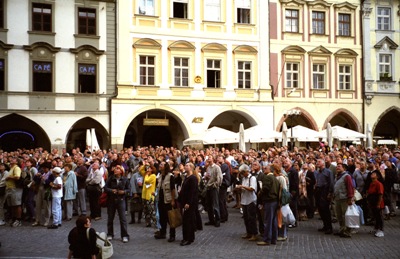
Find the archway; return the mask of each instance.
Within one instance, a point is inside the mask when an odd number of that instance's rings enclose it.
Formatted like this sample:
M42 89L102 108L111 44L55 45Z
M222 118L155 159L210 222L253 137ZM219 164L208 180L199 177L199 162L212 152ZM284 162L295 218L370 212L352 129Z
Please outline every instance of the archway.
M183 124L177 116L171 112L159 109L154 109L143 112L134 118L129 125L125 133L123 147L150 146L161 146L172 147L170 146L180 147L185 139L184 129L182 127Z
M7 151L13 151L19 148L32 149L32 148L41 147L49 151L51 147L50 140L45 131L35 122L23 116L14 113L0 118L0 149Z
M252 118L248 115L240 111L225 111L220 114L213 119L210 124L208 128L214 127L214 126L226 129L234 132L238 132L239 131L240 123L243 123L244 128L246 129L248 128L256 125L256 123L253 118Z
M324 124L324 130L329 122L332 126L339 126L352 130L360 132L362 132L361 126L358 122L357 120L352 113L344 109L339 109L332 113L327 119Z
M376 137L387 139L399 140L400 138L400 121L397 119L400 118L400 109L397 107L392 107L387 110L379 117L375 126L373 130L373 135L376 139Z
M86 133L87 129L94 128L96 134L97 140L101 149L108 149L110 146L109 135L105 128L97 121L89 117L85 117L77 121L70 129L67 135L66 140L66 145L67 151L77 147L81 150L85 150L86 146Z

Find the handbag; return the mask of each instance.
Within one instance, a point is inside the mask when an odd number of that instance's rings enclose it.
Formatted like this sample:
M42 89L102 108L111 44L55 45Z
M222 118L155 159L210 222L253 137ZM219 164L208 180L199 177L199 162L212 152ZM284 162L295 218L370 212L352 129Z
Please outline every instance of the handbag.
M96 245L99 249L99 253L97 257L99 259L104 259L111 258L111 257L113 254L113 247L112 243L108 240L107 239L107 234L104 232L98 233L100 232L96 232L96 237L97 237L96 241ZM89 232L90 228L88 228L86 234L87 232L87 237L89 240Z
M282 188L281 197L281 205L283 206L290 203L291 199L291 196L287 189Z
M303 195L301 195L298 200L297 204L299 209L305 209L309 207L309 202L307 197Z
M290 208L289 204L286 205L281 207L281 210L283 219L283 223L288 224L293 224L297 221L296 220L293 213Z
M355 190L354 195L355 201L359 201L359 200L363 199L363 198L360 192L356 189Z
M345 223L346 227L353 228L360 228L360 216L359 211L356 204L352 204L354 205L349 205L346 211L345 216Z
M47 187L45 190L44 195L44 200L49 201L53 200L52 199L52 194L51 187Z
M99 184L95 184L93 185L87 185L87 187L86 187L88 192L94 192L98 191L96 192L101 192L101 188Z
M139 212L143 211L143 207L144 207L140 197L135 197L137 198L132 198L131 201L131 211L134 212Z
M180 209L176 208L178 209L173 209L168 211L168 216L169 224L171 228L176 228L182 225L182 216L180 210Z
M103 192L100 197L99 200L99 205L102 207L107 207L107 199L108 197L106 192Z

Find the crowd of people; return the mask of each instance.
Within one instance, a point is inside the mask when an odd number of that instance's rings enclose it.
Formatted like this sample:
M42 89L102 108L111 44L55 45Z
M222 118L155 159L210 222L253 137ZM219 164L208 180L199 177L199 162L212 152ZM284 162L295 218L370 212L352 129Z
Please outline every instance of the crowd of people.
M166 239L169 222L168 211L178 208L182 211L183 235L182 246L190 245L195 239L195 232L203 229L200 211L204 208L209 220L203 225L218 227L229 219L227 203L235 200L235 206L243 215L245 234L241 237L250 241L259 241L256 245L270 245L288 239L288 228L298 227L299 221L308 221L317 211L322 221L322 227L317 231L349 238L357 231L346 226L345 215L348 206L356 203L362 210L366 224L374 226L373 235L383 237L383 222L395 216L399 187L400 150L379 146L372 149L354 145L328 148L322 142L318 149L294 147L291 151L286 147L272 147L260 150L251 149L245 152L235 149L211 147L203 149L164 147L142 147L91 151L87 149L82 152L79 148L72 149L69 154L66 149L46 151L41 148L30 150L19 149L13 152L0 152L0 225L10 224L13 228L29 222L33 227L44 226L50 229L56 229L62 226L62 221L68 221L79 215L76 233L83 233L84 226L90 225L91 220L100 220L102 216L101 206L107 207L107 238L111 241L114 237L113 222L117 211L121 230L121 240L125 243L129 241L128 224L145 223L146 227L157 227L154 237L158 239ZM290 194L289 206L296 220L289 223L282 220L281 208L285 206L282 197L286 193ZM168 242L175 242L175 229L170 227ZM339 230L334 233L332 224L338 221Z

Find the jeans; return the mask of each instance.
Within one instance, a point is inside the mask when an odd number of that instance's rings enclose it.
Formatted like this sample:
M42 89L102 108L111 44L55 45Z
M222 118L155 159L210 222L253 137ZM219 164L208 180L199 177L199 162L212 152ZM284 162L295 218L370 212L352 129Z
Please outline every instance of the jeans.
M257 207L256 203L253 202L247 205L242 205L243 211L243 216L246 229L246 233L252 235L257 235L257 221L256 219Z
M219 198L219 193L218 188L212 188L207 190L207 210L208 214L209 222L214 223L219 222L220 220Z
M264 234L263 238L265 242L274 243L276 243L278 234L278 230L277 217L276 215L278 206L278 201L273 201L275 202L266 202L264 205L265 214L264 225Z
M53 221L53 225L58 225L62 223L62 214L61 201L61 197L53 197L52 200L52 209Z
M119 220L120 222L121 234L121 238L126 237L130 238L127 232L127 222L125 213L126 209L126 205L125 200L124 198L118 198L116 199L112 199L107 201L107 212L108 216L107 225L107 235L112 236L114 236L113 222L115 215L116 211L118 211Z
M26 190L25 204L28 216L32 219L35 218L35 206L34 202L35 198L35 192L31 189L30 188Z

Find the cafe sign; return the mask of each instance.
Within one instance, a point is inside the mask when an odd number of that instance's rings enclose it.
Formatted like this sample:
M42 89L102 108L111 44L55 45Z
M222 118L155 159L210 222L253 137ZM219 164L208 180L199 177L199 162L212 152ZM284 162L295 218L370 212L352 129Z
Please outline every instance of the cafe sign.
M162 119L148 118L144 118L143 123L144 126L169 126L169 119Z

